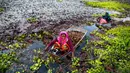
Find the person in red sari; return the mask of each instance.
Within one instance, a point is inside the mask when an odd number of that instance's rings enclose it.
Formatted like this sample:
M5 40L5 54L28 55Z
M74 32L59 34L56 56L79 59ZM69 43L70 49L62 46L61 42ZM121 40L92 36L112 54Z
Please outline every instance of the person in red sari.
M66 52L72 52L72 57L74 57L74 48L72 42L72 41L69 37L67 32L65 31L61 31L57 38L53 40L49 43L45 49L45 51L47 51L51 48L50 47L56 50L56 48L59 52L60 50L60 53L64 54Z
M106 11L105 16L104 14L101 18L100 16L97 20L99 24L100 22L100 25L110 23L111 22L111 18L109 13L107 12Z

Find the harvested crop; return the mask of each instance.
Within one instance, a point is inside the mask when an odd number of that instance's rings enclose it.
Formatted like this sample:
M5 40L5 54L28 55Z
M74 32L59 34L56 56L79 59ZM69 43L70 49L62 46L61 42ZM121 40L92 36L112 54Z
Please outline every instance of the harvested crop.
M80 32L76 31L68 31L68 34L72 41L73 45L76 45L82 37L84 34Z

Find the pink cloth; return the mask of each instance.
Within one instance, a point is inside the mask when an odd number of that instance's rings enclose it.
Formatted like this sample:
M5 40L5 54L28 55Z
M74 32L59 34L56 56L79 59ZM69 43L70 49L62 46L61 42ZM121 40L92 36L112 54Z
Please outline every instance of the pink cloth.
M99 23L102 24L106 24L107 22L105 19L101 18Z
M63 44L67 43L68 39L68 33L65 31L61 31L63 32L60 32L59 36L57 38L58 42L63 45ZM60 35L65 34L66 35L65 39L62 39L62 36Z

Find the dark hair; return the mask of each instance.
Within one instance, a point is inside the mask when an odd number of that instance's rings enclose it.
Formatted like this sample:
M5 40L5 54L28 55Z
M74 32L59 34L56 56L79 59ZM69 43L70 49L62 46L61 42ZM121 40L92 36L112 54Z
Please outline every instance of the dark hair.
M109 15L108 11L107 13L106 11L105 15Z

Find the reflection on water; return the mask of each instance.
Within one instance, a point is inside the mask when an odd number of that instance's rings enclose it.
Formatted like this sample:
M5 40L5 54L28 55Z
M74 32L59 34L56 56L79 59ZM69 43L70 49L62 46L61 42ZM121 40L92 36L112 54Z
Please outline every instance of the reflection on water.
M89 26L84 26L84 29L88 30L87 31L87 36L90 36L90 33L93 31L98 29L98 26L97 28L96 24Z
M42 41L33 40L35 41L33 41L34 43L29 46L28 45L28 49L35 49L38 48L36 49L40 48L44 48L45 46Z

